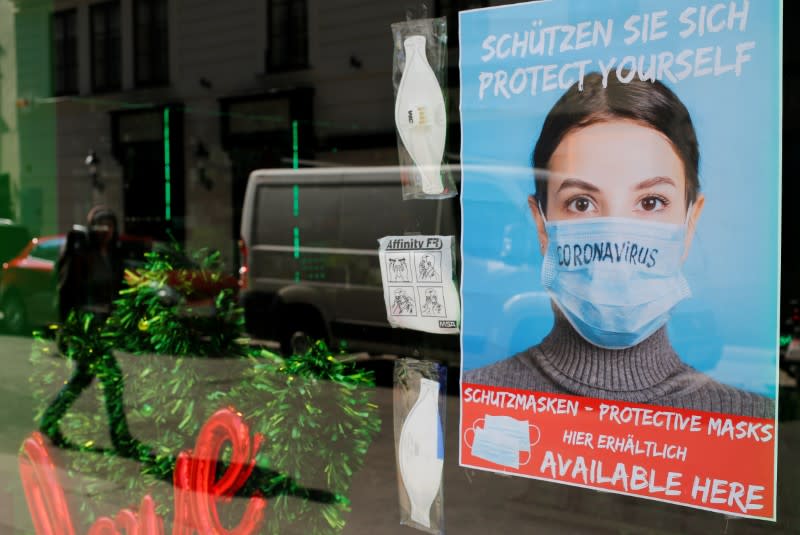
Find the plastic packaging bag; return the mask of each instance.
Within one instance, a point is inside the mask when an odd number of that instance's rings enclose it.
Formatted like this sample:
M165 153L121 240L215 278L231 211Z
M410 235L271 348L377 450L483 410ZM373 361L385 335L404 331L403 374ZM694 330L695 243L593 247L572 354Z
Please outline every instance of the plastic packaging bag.
M443 479L444 447L446 404L446 367L434 362L405 358L395 361L394 378L394 426L401 524L410 526L432 534L444 534Z
M403 199L439 199L458 195L450 166L446 165L444 155L447 127L446 107L447 43L446 18L427 18L395 23L391 25L394 42L393 68L393 81L395 101L395 117L403 195Z

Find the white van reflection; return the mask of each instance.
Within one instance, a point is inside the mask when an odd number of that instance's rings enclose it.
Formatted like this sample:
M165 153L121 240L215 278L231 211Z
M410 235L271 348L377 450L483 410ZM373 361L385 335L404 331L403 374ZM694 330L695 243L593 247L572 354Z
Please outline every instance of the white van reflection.
M467 369L514 354L541 341L554 322L549 297L539 286L541 256L527 200L534 188L531 169L484 165L465 168L468 179L460 198L402 201L402 167L343 167L257 170L251 173L246 193L241 228L241 296L248 332L255 337L277 340L285 353L300 350L307 339L325 339L335 346L346 341L348 350L422 355L458 363L461 349ZM457 277L462 276L463 346L455 336L429 334L391 328L387 322L377 251L378 239L386 235L425 234L455 235L460 241L462 208L472 215L462 226L467 237L457 254ZM713 315L703 310L702 303L687 303L671 322L685 335L674 340L687 361L703 371L715 367L722 350ZM462 168L451 165L453 176L460 176Z
M335 346L346 341L348 350L409 353L423 347L427 355L458 361L458 337L420 333L391 328L386 319L378 257L378 239L389 235L424 234L460 236L458 198L431 200L402 200L403 167L348 167L258 170L251 173L245 197L241 229L241 296L248 332L256 337L277 340L283 353L302 350L302 343L310 339L324 339Z

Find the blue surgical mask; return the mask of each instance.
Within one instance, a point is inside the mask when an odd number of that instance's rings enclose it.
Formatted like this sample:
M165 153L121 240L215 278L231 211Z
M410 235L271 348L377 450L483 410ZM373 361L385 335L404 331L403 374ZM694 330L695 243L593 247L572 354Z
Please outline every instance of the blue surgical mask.
M473 456L489 461L495 464L511 468L518 469L520 465L519 461L520 453L518 440L514 437L506 434L501 431L480 428L476 429L471 451Z
M499 465L516 469L527 464L531 458L531 449L539 442L541 435L538 427L531 424L526 420L518 420L512 417L503 415L495 416L487 414L483 419L483 427L475 427L471 428L474 433L472 444L470 446L472 455ZM532 443L530 427L535 429L535 439ZM526 457L525 462L520 462L520 456Z
M622 349L637 345L666 323L674 306L691 294L688 284L681 272L686 233L686 224L681 225L622 218L593 218L569 221L547 222L548 246L542 266L542 284L564 315L581 336L594 345L610 349Z

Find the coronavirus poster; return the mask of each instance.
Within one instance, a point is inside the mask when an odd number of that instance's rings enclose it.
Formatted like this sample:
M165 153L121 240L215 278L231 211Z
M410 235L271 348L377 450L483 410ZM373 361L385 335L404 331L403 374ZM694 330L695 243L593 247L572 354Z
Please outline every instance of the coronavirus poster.
M460 463L465 466L658 500L746 517L775 520L776 438L780 234L781 10L780 2L652 0L552 0L460 12L460 104L462 128L462 350Z

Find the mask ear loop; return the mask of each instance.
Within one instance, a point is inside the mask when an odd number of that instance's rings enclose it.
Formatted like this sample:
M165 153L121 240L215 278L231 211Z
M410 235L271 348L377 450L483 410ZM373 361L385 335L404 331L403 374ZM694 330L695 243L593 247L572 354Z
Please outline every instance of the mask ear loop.
M524 462L520 462L519 465L520 467L524 466L528 464L532 458L532 448L536 446L539 442L541 438L541 432L537 425L529 424L529 428L535 429L537 436L536 440L529 444L528 458Z
M542 219L546 229L547 224L548 222L544 211L541 204L541 200L539 199L538 195L534 194L534 196L536 199L538 209L540 216ZM543 255L547 254L546 253L546 249L540 249ZM548 242L549 240L549 235L548 237Z
M472 444L468 441L467 437L467 433L471 431L473 432L473 442L474 440L474 435L476 431L476 427L479 422L483 422L485 418L479 418L474 422L472 427L469 428L464 431L463 439L468 448L472 451ZM482 430L482 425L481 428Z
M686 246L686 239L688 239L690 227L690 223L692 220L691 216L694 203L690 202L688 206L686 215L684 223L684 253L683 251L682 261L685 260L687 253L688 255L688 250Z
M539 211L541 217L544 223L547 224L547 220L546 215L542 207L541 202L537 195L535 193L534 195L536 198L537 204Z

